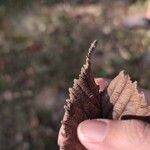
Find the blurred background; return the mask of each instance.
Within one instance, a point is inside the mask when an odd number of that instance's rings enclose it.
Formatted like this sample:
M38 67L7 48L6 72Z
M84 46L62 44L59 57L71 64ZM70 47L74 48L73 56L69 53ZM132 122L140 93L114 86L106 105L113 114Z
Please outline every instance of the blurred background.
M60 0L0 0L0 150L57 150L57 136L63 114L63 107L65 100L68 96L68 87L72 87L73 79L77 78L81 67L85 59L90 43L96 38L99 43L97 49L93 57L93 71L95 76L113 78L119 71L124 70L131 75L132 79L138 81L139 85L144 88L150 89L150 66L150 34L149 25L144 25L137 19L145 15L147 4L147 0L71 0L64 1Z

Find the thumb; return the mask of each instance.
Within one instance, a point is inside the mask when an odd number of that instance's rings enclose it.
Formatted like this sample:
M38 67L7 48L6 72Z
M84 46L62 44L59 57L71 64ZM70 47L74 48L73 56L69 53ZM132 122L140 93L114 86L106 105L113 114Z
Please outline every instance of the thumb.
M101 150L99 149L108 150L125 150L129 149L136 148L136 150L149 150L150 148L150 124L135 120L127 120L117 121L102 119L98 119L100 120L86 120L79 124L78 129L78 136L81 143L89 150Z

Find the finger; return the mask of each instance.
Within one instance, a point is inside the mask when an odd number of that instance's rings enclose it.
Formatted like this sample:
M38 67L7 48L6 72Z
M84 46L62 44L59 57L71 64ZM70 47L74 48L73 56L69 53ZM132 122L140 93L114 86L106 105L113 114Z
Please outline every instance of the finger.
M140 121L133 120L115 121L107 120L103 119L105 120L87 120L81 123L78 127L78 136L81 143L89 150L99 150L101 149L106 150L125 150L129 149L144 150L149 150L150 144L150 125Z
M110 79L102 78L95 78L94 81L95 79L95 83L99 86L99 90L100 92L105 90L105 89L109 84L111 80Z
M58 135L58 141L57 142L60 147L63 146L66 140L66 137L64 135L64 127L65 126L61 125ZM64 120L66 120L66 114L65 112L63 119Z
M146 99L149 105L150 105L150 91L149 90L141 89L144 93Z

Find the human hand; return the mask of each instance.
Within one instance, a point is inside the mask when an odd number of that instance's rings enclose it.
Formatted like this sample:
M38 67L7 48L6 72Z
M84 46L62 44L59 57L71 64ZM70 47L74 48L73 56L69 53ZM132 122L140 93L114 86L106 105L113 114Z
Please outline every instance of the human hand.
M133 120L126 120L118 121L102 119L95 119L93 120L86 120L79 124L78 129L78 136L81 143L89 150L126 150L130 149L143 150L149 150L150 148L150 124L145 123L141 121ZM101 87L100 91L101 90L103 91L110 81L109 80L99 79L95 79L96 84L100 85ZM150 103L150 93L146 90L144 90L144 93L146 98Z
M89 150L101 150L99 149L108 150L124 150L134 148L136 147L136 150L148 150L150 146L150 125L140 121L132 120L117 121L102 119L103 120L100 119L96 120L86 120L79 124L78 129L78 135L79 139L84 146ZM100 91L102 91L107 87L111 80L107 79L100 78L96 78L95 80L96 84L100 86ZM60 134L63 129L61 126L60 131L58 137L58 144L61 145L65 141L64 137ZM146 99L149 103L150 105L150 92L147 90L141 90L144 91L144 92Z
M124 120L120 121L106 120L100 119L98 120L86 120L79 124L78 129L78 137L81 143L89 150L128 150L132 149L141 150L149 150L150 148L150 124L135 120Z

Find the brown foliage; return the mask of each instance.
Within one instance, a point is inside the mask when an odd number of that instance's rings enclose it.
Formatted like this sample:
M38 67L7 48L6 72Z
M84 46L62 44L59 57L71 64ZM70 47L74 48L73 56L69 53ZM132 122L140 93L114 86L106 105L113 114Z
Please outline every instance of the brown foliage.
M79 141L77 135L77 126L83 121L89 119L101 118L114 119L138 119L149 122L150 120L150 106L148 106L143 93L137 90L137 83L131 81L129 75L125 75L123 71L120 72L119 75L112 80L109 85L104 91L100 91L94 80L91 70L91 52L95 49L97 41L94 41L89 49L89 52L86 58L86 62L83 66L80 73L79 78L74 80L73 87L69 89L69 99L66 100L65 110L65 114L62 123L62 127L61 134L64 139L63 145L60 146L60 149L67 150L86 150Z

